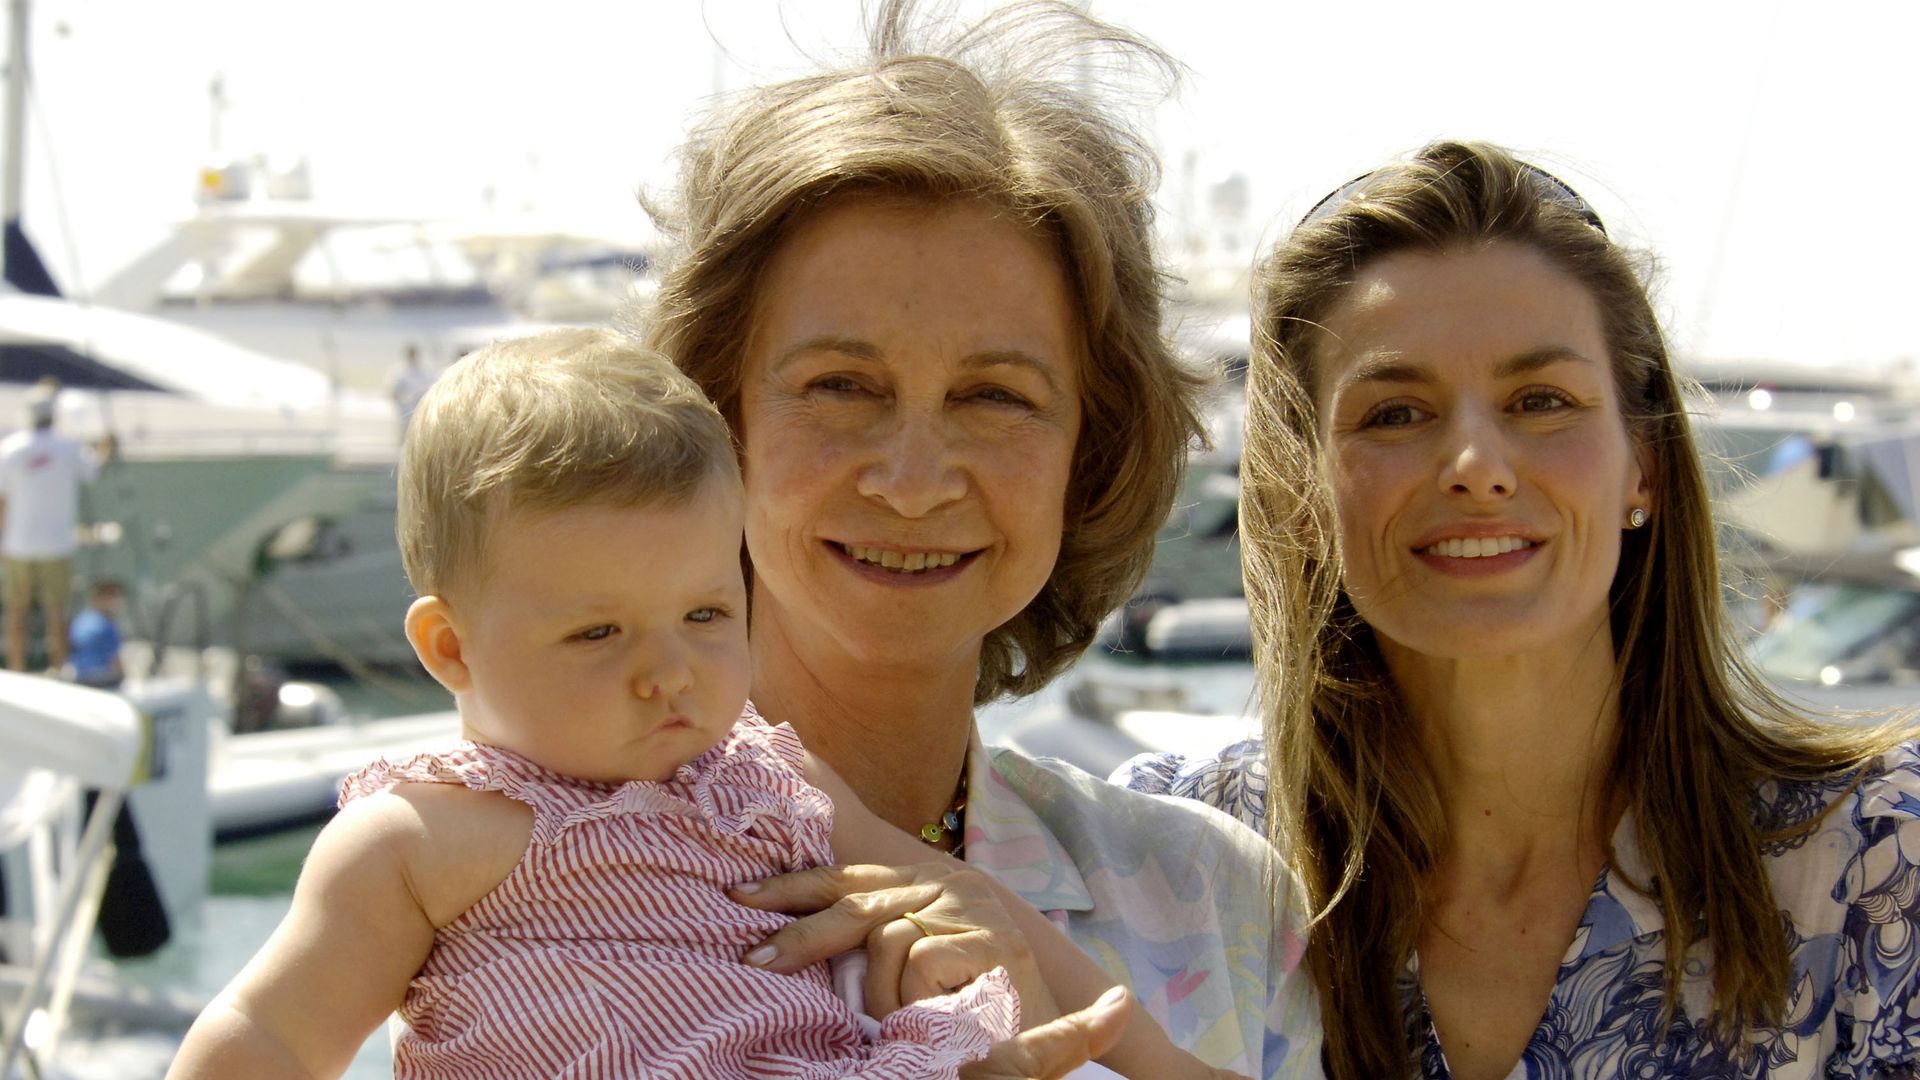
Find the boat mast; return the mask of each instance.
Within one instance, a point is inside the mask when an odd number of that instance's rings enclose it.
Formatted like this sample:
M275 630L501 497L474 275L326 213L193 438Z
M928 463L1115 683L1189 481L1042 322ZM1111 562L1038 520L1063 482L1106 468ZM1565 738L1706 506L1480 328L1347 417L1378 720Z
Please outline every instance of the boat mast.
M23 160L26 77L26 39L30 18L30 0L12 0L9 6L10 21L6 75L5 147L6 161L4 187L0 189L0 212L9 228L18 224L22 208Z
M9 40L6 72L4 150L6 157L4 176L0 176L0 220L4 221L4 275L6 282L25 293L59 297L59 289L25 233L21 221L23 199L26 95L28 84L28 39L30 19L30 0L11 0Z

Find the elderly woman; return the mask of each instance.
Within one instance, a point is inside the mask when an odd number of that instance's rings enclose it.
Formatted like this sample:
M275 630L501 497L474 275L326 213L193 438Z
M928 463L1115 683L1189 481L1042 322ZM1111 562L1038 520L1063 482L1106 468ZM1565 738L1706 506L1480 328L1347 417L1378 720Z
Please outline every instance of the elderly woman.
M1563 183L1491 146L1440 143L1355 181L1322 201L1261 268L1242 485L1245 563L1261 663L1271 789L1256 755L1132 765L1135 785L1196 795L1263 822L1304 882L1314 913L1307 954L1325 1011L1327 1071L1334 1077L1912 1077L1920 1066L1920 763L1911 728L1834 727L1811 722L1765 689L1738 654L1723 617L1713 522L1681 391L1641 280L1591 209Z
M1157 49L1060 3L1011 8L938 44L914 41L909 14L896 2L879 12L869 63L757 89L722 110L685 148L678 198L659 215L685 252L665 274L645 332L709 393L736 430L747 488L754 702L769 719L787 722L879 818L995 877L1058 923L1200 1060L1259 1077L1316 1067L1317 1026L1294 939L1274 930L1267 848L1256 833L1204 806L1139 796L1050 762L981 747L973 720L977 704L1039 690L1076 658L1141 578L1180 478L1205 381L1175 360L1162 334L1162 283L1150 241L1154 160L1139 140L1074 88L1111 63L1172 70ZM863 943L873 958L866 993L882 1007L1007 961L1019 973L1027 946L957 863L869 868L768 883L749 902L831 907L747 956L780 969ZM1044 1019L1051 1004L1028 994L1028 1019Z

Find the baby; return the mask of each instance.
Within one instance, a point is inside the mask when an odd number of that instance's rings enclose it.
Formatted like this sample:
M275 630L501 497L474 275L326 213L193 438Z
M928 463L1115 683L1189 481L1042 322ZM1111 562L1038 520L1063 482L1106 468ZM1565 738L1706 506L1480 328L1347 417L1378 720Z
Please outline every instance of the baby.
M746 704L749 670L741 549L743 490L726 423L696 388L667 363L611 332L563 329L489 347L452 366L427 393L408 428L399 471L398 534L415 592L405 629L424 666L455 695L467 744L399 764L379 762L346 781L341 812L315 840L284 924L193 1026L172 1076L340 1075L366 1037L397 1009L396 1076L948 1077L1018 1029L1018 1002L1006 970L996 968L950 995L899 1008L874 1027L834 994L824 966L787 976L744 965L740 956L789 920L729 900L728 886L831 861L832 804L802 777L802 748L789 728L767 724Z

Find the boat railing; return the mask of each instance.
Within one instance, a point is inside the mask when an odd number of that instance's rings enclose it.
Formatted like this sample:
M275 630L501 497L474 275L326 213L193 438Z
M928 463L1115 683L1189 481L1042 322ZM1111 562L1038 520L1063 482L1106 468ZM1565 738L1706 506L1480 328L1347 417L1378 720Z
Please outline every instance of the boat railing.
M0 851L25 850L29 876L32 909L28 950L20 976L25 989L13 1000L0 1002L0 1076L11 1076L16 1062L40 1055L51 1058L62 1028L105 882L113 826L128 789L135 783L144 740L141 719L131 704L117 695L27 675L0 672L0 744L8 767L0 775ZM82 810L81 788L98 791L90 809Z
M123 433L116 435L119 453L130 458L162 457L179 458L227 458L237 456L323 456L354 461L393 458L397 450L394 435L384 432L350 436L335 432L260 428L242 429Z
M170 582L162 592L151 635L152 657L147 674L153 677L167 652L175 613L184 604L191 606L193 619L192 647L196 658L195 678L204 680L206 673L206 653L212 642L209 595L204 582L188 579Z

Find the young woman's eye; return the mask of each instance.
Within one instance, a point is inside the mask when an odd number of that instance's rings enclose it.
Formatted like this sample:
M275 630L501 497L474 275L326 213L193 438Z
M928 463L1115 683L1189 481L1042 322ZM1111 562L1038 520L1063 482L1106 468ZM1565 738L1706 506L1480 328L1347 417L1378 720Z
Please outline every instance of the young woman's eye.
M1568 396L1560 391L1547 389L1528 390L1521 396L1516 404L1518 411L1525 413L1540 413L1553 411L1570 406L1572 402Z
M604 624L584 629L573 636L578 640L589 641L598 641L607 639L618 633L618 627L608 624Z
M1394 427L1405 426L1415 423L1426 415L1424 411L1413 405L1406 403L1388 403L1375 408L1367 414L1363 422L1364 427Z

